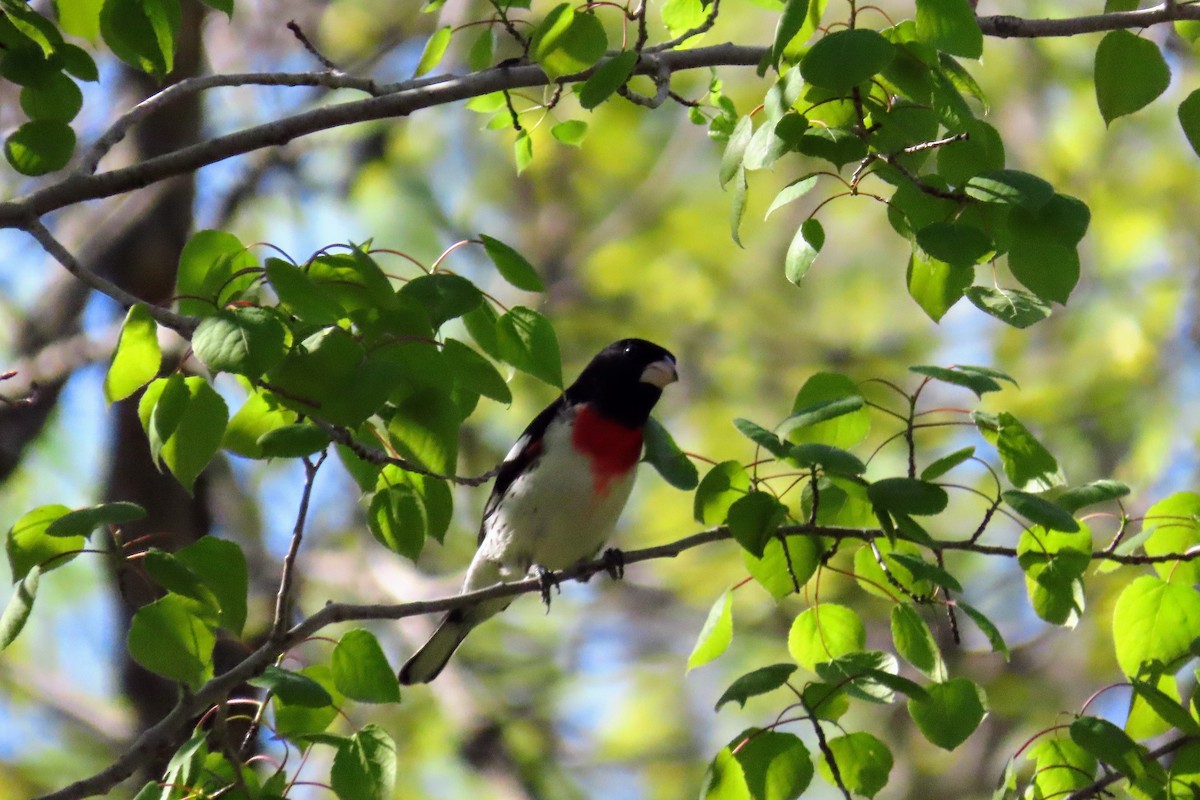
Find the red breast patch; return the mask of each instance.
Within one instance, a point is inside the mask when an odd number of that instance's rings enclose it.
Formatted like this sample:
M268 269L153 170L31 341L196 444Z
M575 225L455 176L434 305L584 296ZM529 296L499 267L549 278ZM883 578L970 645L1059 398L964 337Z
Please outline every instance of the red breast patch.
M639 428L630 428L608 419L594 411L589 405L583 405L579 410L573 425L572 442L575 448L589 456L595 487L598 492L606 492L611 481L625 474L636 465L640 457L643 443L643 431Z

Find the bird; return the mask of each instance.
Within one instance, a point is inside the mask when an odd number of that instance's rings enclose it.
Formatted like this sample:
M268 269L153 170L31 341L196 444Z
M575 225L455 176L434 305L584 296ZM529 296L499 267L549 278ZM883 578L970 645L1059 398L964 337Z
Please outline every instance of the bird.
M526 577L531 573L546 580L550 572L564 569L596 556L612 532L632 490L643 447L643 430L664 388L679 379L675 356L665 348L644 339L628 338L613 342L598 353L564 392L532 420L501 463L482 516L476 552L466 574L461 594ZM398 675L401 685L427 683L436 678L472 628L508 607L511 596L449 611L427 642L403 665ZM622 564L618 550L604 552L615 578ZM543 583L543 601L548 604L550 583Z

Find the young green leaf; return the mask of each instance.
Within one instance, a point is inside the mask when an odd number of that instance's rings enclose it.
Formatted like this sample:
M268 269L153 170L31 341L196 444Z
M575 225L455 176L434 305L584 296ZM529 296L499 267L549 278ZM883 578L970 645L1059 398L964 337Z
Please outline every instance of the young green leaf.
M340 748L334 758L330 773L331 785L337 797L359 800L386 800L394 796L397 773L397 758L395 742L384 730L372 723L366 725L351 737L349 741Z
M579 102L584 109L591 110L597 107L619 89L630 77L638 61L638 53L631 50L624 50L601 64L582 86L579 93Z
M47 535L57 537L87 537L97 528L117 525L142 519L146 516L146 510L141 506L131 502L115 501L72 511L59 517L49 524L45 531Z
M982 687L965 678L956 678L943 683L936 683L928 687L928 699L911 698L907 703L910 715L927 740L944 750L954 750L966 740L977 728L987 713L986 700Z
M1042 491L1063 485L1065 481L1056 459L1017 418L1007 412L1001 412L995 419L995 430L991 429L982 416L975 419L982 433L992 441L997 448L1006 475L1012 483L1020 489Z
M12 167L22 174L28 176L38 176L59 170L66 166L74 151L76 139L73 129L64 122L47 119L36 119L23 124L6 139L4 149L6 158Z
M874 703L891 703L897 692L913 698L925 699L928 695L920 685L898 674L899 665L894 655L885 652L868 650L848 653L831 661L817 664L816 672L827 684L844 687L848 695Z
M824 245L825 233L822 224L816 218L809 218L802 223L790 244L785 257L785 276L789 282L799 285Z
M986 258L995 251L996 247L991 237L981 229L967 223L938 221L922 227L916 234L916 244L931 257L957 267L972 267Z
M506 244L485 234L480 234L485 250L503 278L516 288L531 292L545 292L545 286L533 266L518 252Z
M748 797L764 800L793 800L801 796L811 781L814 770L810 754L801 740L793 734L774 731L758 731L746 737L746 744L738 746L734 757L740 765L744 783L742 791L748 793Z
M1200 494L1185 491L1175 493L1152 505L1146 512L1143 523L1143 531L1150 534L1144 541L1143 546L1147 555L1158 556L1174 553L1185 553L1200 545ZM1168 561L1153 564L1154 569L1162 579L1175 583L1195 584L1200 573L1200 565L1195 561Z
M1168 668L1182 658L1189 655L1191 643L1200 636L1200 595L1193 586L1167 582L1158 577L1143 575L1125 587L1117 600L1113 616L1113 639L1118 664L1126 676L1137 677L1145 665L1155 662Z
M119 58L128 64L159 79L163 78L173 69L177 36L181 23L181 11L178 0L105 0L100 12L100 30L105 42Z
M1097 767L1096 759L1067 736L1050 735L1039 738L1028 751L1027 758L1035 764L1031 786L1040 798L1065 797L1078 790L1092 785Z
M787 510L772 494L759 491L752 491L734 501L728 510L727 523L733 538L745 549L757 558L761 558L766 544L786 518Z
M965 0L916 0L916 33L919 39L942 51L966 58L978 59L982 56L983 38L972 6Z
M334 683L338 690L347 697L361 702L374 703L400 702L400 693L396 676L375 636L366 629L359 628L348 631L342 635L332 653L331 666Z
M819 467L828 473L857 476L863 474L867 469L865 464L855 455L838 447L819 443L807 443L791 446L787 453L786 460L797 465L810 468Z
M847 92L855 86L862 83L886 68L893 58L894 46L876 31L865 28L837 30L820 38L804 56L800 63L801 73L807 82L815 86L840 92Z
M176 594L169 594L141 608L134 614L127 637L128 648L133 660L148 670L196 688L213 675L212 651L215 641L213 630L202 618L196 615L194 601Z
M778 193L764 216L764 219L769 217L777 209L798 199L813 189L816 185L820 176L815 174L810 174L788 184Z
M338 708L344 699L334 686L329 666L322 664L317 664L297 671L300 675L318 684L330 698L330 702L320 705L308 705L288 703L277 695L273 699L276 733L280 736L294 741L305 740L315 734L322 734L339 715ZM316 700L314 694L312 702Z
M1200 156L1200 89L1196 89L1189 94L1180 104L1178 108L1178 119L1185 135L1194 152Z
M783 9L776 27L774 39L771 49L771 63L777 67L780 62L786 47L805 25L809 11L809 0L786 0Z
M580 147L588 131L588 123L583 120L566 120L552 126L550 131L553 138L566 145Z
M502 359L514 367L558 388L563 386L560 350L554 328L546 318L534 310L520 306L515 306L499 318L496 327L497 348Z
M788 634L788 650L797 663L813 672L817 665L863 649L866 643L866 630L861 618L857 613L847 606L831 603L820 603L809 608L795 618Z
M170 402L166 390L153 408L153 422L147 433L160 444L158 456L184 487L190 491L200 473L219 449L228 418L227 406L219 394L201 377L183 377L175 375L168 382L177 389L170 392Z
M390 550L415 560L420 553L424 543L427 523L423 500L413 487L399 483L376 492L369 505L367 520L370 531L378 541Z
M707 525L719 525L725 523L730 507L739 499L747 494L750 488L750 476L739 462L730 460L715 465L700 482L696 490L694 500L694 516L697 522Z
M333 705L333 697L319 682L306 675L271 665L266 668L262 674L248 681L251 685L271 691L279 700L290 705L312 708L321 708Z
M1129 30L1112 30L1105 35L1096 49L1094 79L1098 107L1107 126L1118 117L1130 114L1146 106L1166 90L1170 82L1170 70L1157 45L1149 39L1142 38Z
M82 535L70 536L50 536L47 531L50 525L71 511L66 506L56 504L37 507L25 514L15 522L8 532L6 546L13 582L21 580L35 568L45 572L65 564L73 558L73 554L85 546L85 539Z
M864 440L870 431L870 415L865 406L865 400L857 386L850 378L836 373L816 373L805 382L794 400L790 416L777 427L778 434L795 444L818 442L846 449L852 448Z
M891 618L891 632L897 653L916 668L936 682L945 681L948 677L946 666L939 647L928 626L915 609L907 603L900 603L892 607Z
M823 754L817 765L818 772L832 785L837 785L828 757L832 754L842 785L853 794L873 797L886 786L894 761L891 751L884 743L871 734L864 732L855 732L827 740L828 754Z
M698 472L695 466L685 453L679 448L670 434L660 422L652 417L647 422L644 431L644 442L645 452L643 460L653 466L666 482L677 489L689 491L697 487L699 480Z
M240 546L232 541L208 534L173 554L176 560L200 578L217 599L220 610L217 625L240 636L246 622L249 573L246 558Z
M1051 307L1039 297L1020 290L1010 289L1002 289L984 286L971 286L963 292L975 307L1015 328L1024 329L1048 317L1051 312Z
M227 303L237 298L254 280L253 269L258 262L236 236L219 230L201 230L191 236L180 255L175 293L179 300L179 312L194 316L205 316L213 314Z
M714 709L718 711L726 703L736 701L744 708L746 700L752 697L768 693L786 685L788 679L797 668L794 664L781 663L759 668L740 676L721 696Z
M203 319L193 335L192 344L196 356L213 372L229 372L243 375L254 380L283 361L286 351L287 330L274 312L256 306L220 310Z
M988 640L993 652L1001 653L1007 662L1010 656L1008 647L999 630L991 620L980 611L960 599L955 602L955 606L964 611L972 620Z
M936 380L968 388L980 398L986 393L1000 390L1000 385L995 379L988 375L969 371L956 367L947 368L935 366L912 366L908 369L915 373L927 376Z
M916 479L904 477L893 477L879 480L869 485L867 491L872 503L890 512L919 516L939 515L948 505L948 495L944 489L937 485Z
M267 431L256 440L256 449L260 458L298 458L319 452L330 444L330 437L323 429L308 423L299 423L280 426Z
M757 558L746 550L742 551L743 562L751 576L777 601L800 590L817 570L823 553L819 538L806 536L773 537L766 544L761 558Z
M790 446L781 441L775 434L751 421L741 418L735 418L732 423L742 434L777 458L782 458L788 454Z
M974 278L974 270L970 267L957 267L928 255L921 248L915 247L910 255L906 272L906 281L909 294L933 321L937 322L961 299Z
M1040 496L1017 490L1007 490L1001 496L1004 502L1032 523L1043 526L1051 530L1073 532L1080 530L1079 524L1066 509L1054 502Z
M7 648L17 637L29 618L37 591L41 572L40 567L34 566L23 577L15 582L13 594L0 617L0 652Z
M607 37L603 25L598 16L592 13L575 11L567 2L554 8L535 28L530 38L529 55L552 80L563 76L582 72L600 60L604 55L607 48Z
M687 662L687 671L708 663L724 653L731 643L733 634L732 605L732 593L727 589L716 601L711 608Z
M720 185L723 189L735 177L742 168L742 164L746 150L753 136L753 122L749 116L744 116L738 120L737 124L729 138L722 156L718 174Z
M452 30L450 26L443 26L434 32L427 41L416 66L413 77L419 77L431 71L440 63L450 43L452 36Z
M933 481L943 476L958 466L974 457L975 451L975 446L968 446L941 457L930 464L921 472L920 477L922 481Z
M513 144L514 163L517 176L521 175L528 167L532 163L533 157L533 145L532 138L526 130L523 129L518 132Z
M1121 728L1106 720L1094 717L1082 716L1072 722L1069 729L1071 738L1074 742L1101 761L1115 769L1128 778L1134 779L1144 774L1148 765L1145 759L1145 750L1141 747Z
M104 392L106 401L110 404L128 397L155 377L161 365L161 351L157 336L157 325L145 305L139 303L131 306L123 323L111 365L104 380Z
M1036 211L1046 204L1055 194L1052 185L1040 177L1021 171L1009 169L997 169L972 178L967 183L965 189L968 196L986 203L995 203L1023 207L1032 211Z

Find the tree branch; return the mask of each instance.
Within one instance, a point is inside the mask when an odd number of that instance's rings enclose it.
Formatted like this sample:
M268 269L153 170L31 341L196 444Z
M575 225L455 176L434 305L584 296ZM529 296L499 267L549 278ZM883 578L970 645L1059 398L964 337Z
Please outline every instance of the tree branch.
M1094 783L1067 796L1065 800L1089 800L1104 793L1107 787L1122 780L1126 779L1126 775L1119 772L1112 772ZM1195 742L1197 737L1191 736L1183 736L1167 743L1147 753L1146 758L1156 760L1173 752L1190 743Z
M1135 29L1178 20L1200 20L1200 5L1167 1L1151 8L1076 17L1051 19L1034 19L1005 15L977 17L979 27L985 35L1001 38L1037 38L1069 36L1122 29Z
M393 604L353 604L330 602L276 638L271 638L231 670L211 679L194 693L184 693L169 714L139 736L127 751L101 772L43 796L37 800L74 800L106 793L149 761L185 741L190 721L226 698L231 690L258 675L281 655L329 625L351 621L396 619L445 612L489 600L543 591L543 578L531 577L518 581L497 584L477 591L430 600ZM733 538L725 526L702 531L669 543L623 553L625 565L675 557L688 550ZM826 539L871 541L886 535L879 529L838 528L804 524L780 527L781 536L818 536ZM1093 552L1092 558L1127 564L1147 564L1165 561L1189 561L1200 557L1200 551L1160 556L1134 556ZM553 581L584 580L609 569L609 562L601 557L549 574ZM934 550L953 550L1016 558L1015 548L977 544L968 540L935 542Z
M537 64L498 67L462 76L447 76L426 85L401 84L407 87L382 96L317 108L204 141L130 166L96 174L73 174L54 184L0 204L0 227L29 227L30 221L50 212L82 201L113 196L269 146L278 146L312 133L366 121L403 117L420 110L499 91L548 85L552 82ZM659 67L670 73L714 66L757 65L767 48L725 44L658 54L655 59L661 66L646 64L638 69L652 74ZM216 85L242 85L228 80L229 76L199 78L180 94ZM595 67L578 74L556 79L560 83L582 82L595 71Z

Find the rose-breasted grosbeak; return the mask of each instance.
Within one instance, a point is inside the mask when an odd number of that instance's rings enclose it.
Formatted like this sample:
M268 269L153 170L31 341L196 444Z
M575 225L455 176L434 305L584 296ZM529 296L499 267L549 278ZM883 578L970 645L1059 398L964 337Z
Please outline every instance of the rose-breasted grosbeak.
M522 579L532 570L537 574L563 569L596 555L611 533L631 491L642 450L644 426L664 387L677 379L675 357L662 347L641 339L625 339L609 345L594 358L570 387L531 422L501 464L483 515L477 551L468 570L462 592L470 592L502 582ZM403 665L398 678L403 685L433 681L471 629L508 606L511 596L449 612L431 638Z

